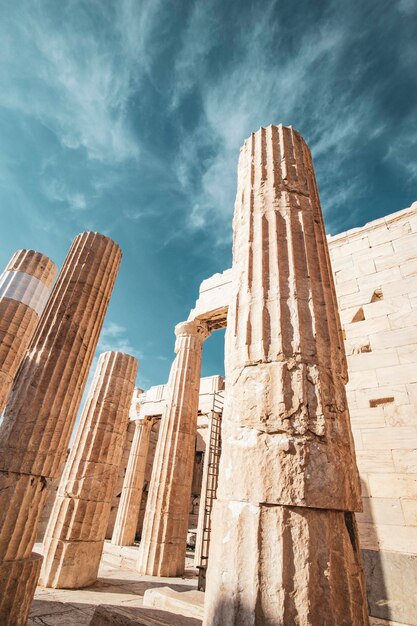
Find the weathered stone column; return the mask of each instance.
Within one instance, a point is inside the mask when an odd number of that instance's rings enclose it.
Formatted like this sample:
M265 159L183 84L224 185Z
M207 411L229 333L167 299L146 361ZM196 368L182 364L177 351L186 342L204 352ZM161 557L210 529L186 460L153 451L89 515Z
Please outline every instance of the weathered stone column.
M27 611L36 586L40 565L39 559L30 557L44 500L48 479L56 476L67 451L70 437L121 259L121 250L112 240L97 233L84 233L75 238L11 389L0 430L0 590L0 624L17 626L26 623Z
M226 395L222 426L222 449L217 497L214 508L210 546L204 626L341 626L362 626L368 623L364 584L354 513L361 509L360 490L345 391L347 372L321 211L310 151L300 135L290 127L270 126L252 134L241 149L238 170L238 187L235 207L233 258L235 290L229 311L226 342Z
M177 355L172 366L168 383L168 394L166 408L162 417L152 474L138 558L138 569L141 573L159 576L180 576L184 572L189 505L191 493L197 423L202 350L202 343L209 333L205 324L197 321L179 323L175 330L177 339L175 349Z
M42 254L33 250L19 250L12 257L5 270L0 276L0 415L3 410L15 375L35 330L41 314L46 304L56 272L56 266L49 258Z
M77 429L75 440L62 476L44 539L44 559L39 582L41 586L60 588L83 588L96 582L122 452L130 406L134 387L138 364L134 357L118 352L105 352L100 356L95 375Z
M123 546L128 546L134 544L145 476L147 456L149 447L151 432L154 422L153 418L147 418L135 420L135 432L134 434L124 481L111 542L113 544Z

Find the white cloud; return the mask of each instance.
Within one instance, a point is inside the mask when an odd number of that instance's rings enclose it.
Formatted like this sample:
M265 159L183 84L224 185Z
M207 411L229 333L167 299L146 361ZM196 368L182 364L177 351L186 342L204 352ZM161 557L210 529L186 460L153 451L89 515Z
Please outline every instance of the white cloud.
M145 7L141 10L142 20L128 19L129 10L135 5L129 0L122 0L116 4L118 11L113 15L110 9L101 3L95 3L103 22L96 28L82 2L73 2L66 12L63 8L53 20L54 4L25 2L23 9L9 7L8 14L0 25L0 33L3 70L0 70L0 105L36 119L55 133L62 145L70 149L84 148L90 158L105 162L119 162L138 157L140 150L137 138L130 125L128 110L129 99L139 86L141 77L149 64L147 46L133 47L133 42L145 40L140 30L147 28Z
M132 345L127 335L127 330L124 326L112 321L106 321L101 332L98 347L98 352L114 351L118 351L132 355L139 359L142 358L142 353Z
M191 74L200 90L204 113L197 128L184 136L177 163L177 177L189 199L189 226L196 229L209 228L217 231L217 242L224 244L230 240L230 229L224 228L230 224L236 189L236 169L240 146L246 137L261 126L282 123L295 126L308 140L321 180L320 190L325 210L331 224L335 225L347 217L339 214L338 208L363 195L366 185L366 171L358 172L347 181L345 173L361 143L372 141L386 131L378 106L380 82L367 83L365 92L355 98L353 89L364 79L373 59L362 54L345 75L342 62L370 29L353 14L346 20L341 20L337 2L331 3L315 28L298 28L296 44L289 55L287 43L277 47L283 52L271 56L271 44L285 39L285 26L279 23L279 10L274 13L277 2L264 2L262 12L251 29L242 30L236 29L235 58L218 80L199 79L198 71ZM204 35L201 39L197 30L189 31L194 22L199 23L198 16L190 22L182 56L193 53L196 59L204 59L216 37L215 26L208 19ZM189 84L183 75L183 64L177 63L175 103L186 95ZM211 156L200 171L196 164L199 160L199 146L211 144ZM411 150L411 142L406 125L397 144ZM415 157L407 167L412 176L415 170ZM404 11L411 4L411 0L402 0ZM401 63L406 62L405 51Z
M45 195L50 201L62 203L68 210L77 212L87 210L87 202L84 194L77 191L71 191L65 183L54 178L44 178L41 183Z
M404 133L393 133L390 139L390 143L385 156L385 161L394 162L397 168L399 168L405 173L409 183L413 185L417 180L417 162L416 158L417 152L417 122L414 111L408 118L403 121Z

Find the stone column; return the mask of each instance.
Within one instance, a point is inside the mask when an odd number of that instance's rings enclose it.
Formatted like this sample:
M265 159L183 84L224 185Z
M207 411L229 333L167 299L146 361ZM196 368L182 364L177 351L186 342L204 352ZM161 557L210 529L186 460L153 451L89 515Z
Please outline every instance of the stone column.
M345 392L347 371L322 216L310 152L302 137L290 127L270 126L253 133L241 149L238 170L238 186L235 206L233 255L234 291L228 316L226 344L226 394L222 425L222 448L217 495L213 510L204 621L205 626L272 626L298 624L305 626L363 626L368 623L365 591L354 512L361 509L360 488Z
M138 364L134 357L119 352L106 352L100 356L94 378L81 416L73 446L66 464L45 535L43 552L44 558L39 584L46 587L61 588L83 588L96 582L120 461L122 456L130 405L134 388Z
M41 314L47 301L56 272L56 266L49 258L42 254L33 250L19 250L12 257L5 270L0 276L0 415L4 408L13 380L35 330Z
M166 408L162 417L152 474L138 558L137 568L141 573L158 576L179 576L183 574L185 565L186 542L188 527L188 514L191 493L197 423L202 350L203 341L209 335L206 324L196 321L179 323L175 330L177 339L175 349L177 355L172 366L168 383L168 392Z
M123 546L129 546L134 544L145 476L147 457L149 447L151 432L154 422L153 418L146 418L142 420L135 420L135 431L130 452L114 528L111 541L112 544Z
M11 389L0 430L0 590L0 624L17 626L26 623L27 611L36 586L40 564L38 557L30 558L49 479L56 477L68 448L69 441L121 259L121 250L112 240L97 233L84 233L75 238L39 323L29 349L23 360Z

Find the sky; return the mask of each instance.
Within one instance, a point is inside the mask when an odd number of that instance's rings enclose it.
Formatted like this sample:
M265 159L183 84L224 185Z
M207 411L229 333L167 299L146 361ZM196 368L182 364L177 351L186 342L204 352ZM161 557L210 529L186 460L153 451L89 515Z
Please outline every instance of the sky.
M187 318L202 280L231 266L231 229L239 148L251 132L270 123L292 125L304 136L312 151L327 231L334 234L406 207L417 199L417 0L254 0L112 0L0 0L0 213L0 267L4 267L16 248L33 248L45 253L61 266L73 238L84 230L98 231L113 238L122 248L123 260L99 344L98 351L113 349L132 353L140 359L138 385L144 388L167 381L173 355L175 324ZM223 331L217 331L205 344L202 375L223 374Z

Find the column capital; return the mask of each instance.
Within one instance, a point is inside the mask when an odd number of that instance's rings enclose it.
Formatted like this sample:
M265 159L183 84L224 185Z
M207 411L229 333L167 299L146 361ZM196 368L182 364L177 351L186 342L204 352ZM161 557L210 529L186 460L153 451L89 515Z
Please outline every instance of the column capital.
M194 320L188 321L181 322L175 326L175 334L177 338L183 336L193 336L202 340L203 341L211 334L206 323L200 320Z

